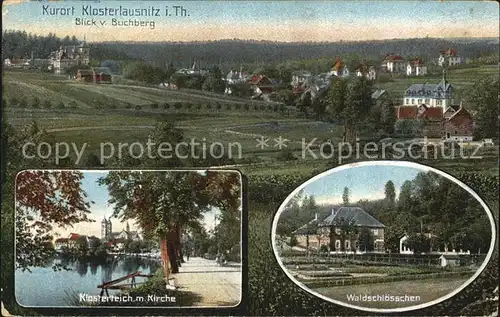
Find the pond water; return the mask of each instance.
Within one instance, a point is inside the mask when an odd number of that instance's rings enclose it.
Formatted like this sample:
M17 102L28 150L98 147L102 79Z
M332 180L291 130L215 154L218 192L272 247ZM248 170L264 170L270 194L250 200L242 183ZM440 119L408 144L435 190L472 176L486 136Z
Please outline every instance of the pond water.
M38 267L30 268L31 272L17 270L15 274L15 294L18 303L23 306L48 306L52 307L57 306L77 306L80 293L99 296L101 289L96 287L103 282L107 282L140 270L144 274L153 274L161 264L158 260L133 257L122 257L120 258L108 258L108 261L102 261L98 263L80 260L72 260L61 258L55 258L45 267ZM52 267L55 263L65 265L69 270L54 271ZM120 290L109 290L110 295L118 293ZM135 282L142 282L146 279L138 277ZM130 283L130 279L122 282L118 284Z

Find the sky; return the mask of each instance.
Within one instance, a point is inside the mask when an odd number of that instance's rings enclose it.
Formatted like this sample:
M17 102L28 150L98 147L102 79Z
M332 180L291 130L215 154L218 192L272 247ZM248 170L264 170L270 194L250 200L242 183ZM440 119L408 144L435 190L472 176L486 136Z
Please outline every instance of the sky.
M344 187L348 187L350 194L350 202L356 202L362 199L371 200L382 199L385 195L384 193L385 185L389 180L393 181L396 191L396 195L399 195L399 190L404 181L414 179L416 175L423 170L409 167L397 166L380 166L358 166L331 173L322 177L307 185L304 189L304 194L315 196L316 203L321 204L337 204L342 203L342 198Z
M183 1L176 2L166 1L49 1L5 0L2 7L3 29L15 29L42 35L52 32L58 36L75 35L81 39L85 36L88 41L201 41L227 39L264 40L289 42L296 41L318 41L361 40L436 37L444 38L455 37L499 37L499 4L495 1L460 1L438 0L403 1ZM155 28L143 27L120 27L111 25L111 16L93 18L106 21L106 26L75 26L75 18L82 18L82 5L89 5L95 8L117 8L121 6L128 9L149 8L153 7L160 9L161 17L142 17L137 19L144 21L155 21ZM75 14L71 16L58 15L54 16L44 15L42 8L45 4L52 8L68 8L75 7ZM183 6L189 16L175 16L172 6ZM165 6L170 8L169 12L173 16L165 16Z
M119 232L126 228L126 222L123 222L119 219L111 217L113 212L113 205L108 203L109 198L108 191L106 186L101 186L97 183L99 178L107 176L107 172L103 171L82 171L84 177L81 184L82 188L88 195L87 199L94 202L90 207L90 211L89 218L94 219L96 222L83 222L73 225L73 227L65 228L54 228L55 236L66 237L71 233L75 233L98 237L101 238L101 222L104 217L112 221L112 232ZM211 230L214 226L214 217L220 211L215 208L204 214L203 224L207 230ZM134 222L129 220L130 230L135 231L141 231Z

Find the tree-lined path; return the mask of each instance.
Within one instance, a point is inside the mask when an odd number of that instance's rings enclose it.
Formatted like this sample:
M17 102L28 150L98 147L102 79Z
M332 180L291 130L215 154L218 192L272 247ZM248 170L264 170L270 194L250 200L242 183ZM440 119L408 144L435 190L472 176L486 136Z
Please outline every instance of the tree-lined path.
M242 275L241 264L229 262L226 266L221 266L217 264L215 260L209 260L198 257L194 257L183 263L179 269L179 273L171 275L175 280L175 284L180 290L196 294L198 298L194 306L235 306L239 304L241 295Z

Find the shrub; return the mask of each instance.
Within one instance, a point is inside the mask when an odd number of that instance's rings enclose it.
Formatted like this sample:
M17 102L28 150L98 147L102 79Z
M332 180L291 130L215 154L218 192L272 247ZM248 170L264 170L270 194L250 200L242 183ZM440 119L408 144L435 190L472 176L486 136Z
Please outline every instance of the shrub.
M136 105L135 108L135 110L141 110L142 108L142 106L140 105Z
M197 104L196 107L196 109L200 110L202 108L202 104Z
M19 101L16 97L12 97L11 99L10 97L10 104L13 106L17 106L19 105Z
M240 110L241 108L241 104L235 104L234 108L237 110Z
M296 158L291 150L287 149L285 150L280 152L277 158L280 161L289 161L296 160Z
M191 110L192 104L190 103L186 103L185 105L185 109L189 110L190 108Z
M61 101L57 103L56 108L61 109L65 108L65 106L64 102Z
M132 104L128 103L127 103L125 107L127 109L131 109L132 108Z
M232 108L231 104L227 104L226 106L226 110L231 110Z
M28 102L27 102L26 98L22 98L19 102L19 107L24 108L26 108L28 106Z
M34 108L38 108L40 105L40 99L38 97L34 97L31 101L31 106Z
M247 111L250 109L250 106L247 104L244 105L244 110Z
M158 109L159 107L160 106L156 103L153 103L149 106L151 106L151 109Z
M220 110L222 107L220 103L216 103L215 107L216 107L217 110Z
M170 104L166 103L163 104L163 109L167 110L168 109L170 108Z
M178 102L174 104L174 108L177 109L177 110L182 108L182 103Z
M211 104L207 104L206 107L207 109L211 109L212 107L212 105Z

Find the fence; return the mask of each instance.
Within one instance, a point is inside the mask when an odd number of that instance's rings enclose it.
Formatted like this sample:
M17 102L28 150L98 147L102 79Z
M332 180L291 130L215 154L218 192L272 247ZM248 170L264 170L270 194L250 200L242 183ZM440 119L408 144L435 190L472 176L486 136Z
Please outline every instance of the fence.
M464 276L471 276L476 271L461 271L459 272L446 272L422 274L411 274L405 275L385 276L369 277L357 278L340 278L325 279L313 281L301 281L304 285L310 288L329 287L334 287L350 285L372 284L379 283L384 283L400 281L418 280L433 279L441 279Z
M363 265L368 265L375 266L379 265L390 266L412 265L417 266L433 266L440 265L440 258L441 254L399 254L395 255L384 253L351 254L314 255L307 256L303 254L300 256L282 257L283 265L318 264L325 264L348 263ZM486 254L471 254L469 255L460 255L460 258L463 260L464 264L475 263L481 263L485 258Z

